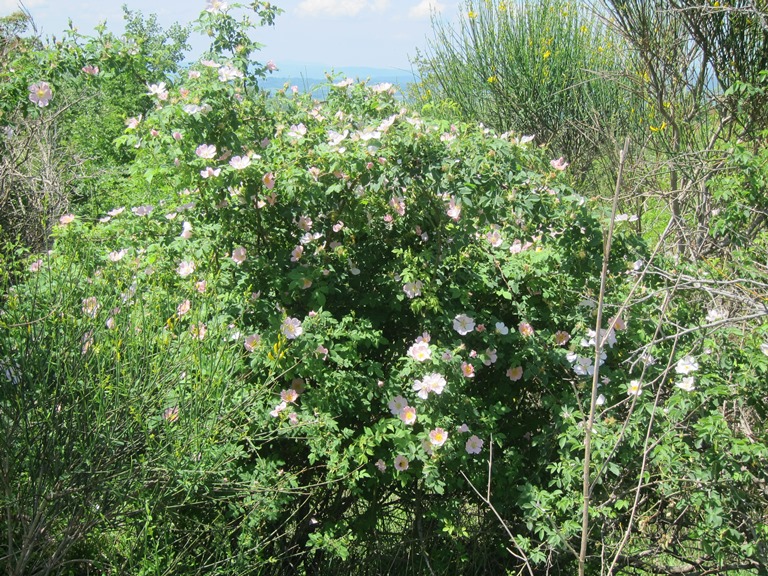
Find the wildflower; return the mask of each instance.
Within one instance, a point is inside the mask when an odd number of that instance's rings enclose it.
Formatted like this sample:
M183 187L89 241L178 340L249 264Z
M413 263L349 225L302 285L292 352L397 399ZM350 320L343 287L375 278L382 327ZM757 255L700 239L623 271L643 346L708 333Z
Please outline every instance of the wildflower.
M567 358L573 365L573 369L576 374L582 376L594 374L593 362L591 358L578 356L574 353L568 353Z
M144 205L136 207L131 209L132 213L136 216L141 217L148 216L154 210L154 206L150 205Z
M67 225L75 220L75 216L73 214L69 213L70 214L65 214L60 217L59 219L59 223L64 226Z
M275 184L275 176L273 172L268 172L262 177L262 181L265 187L270 190L274 188Z
M266 64L266 69L271 72L277 70L277 67L275 63L271 60L269 60Z
M97 316L100 305L98 302L97 298L92 296L87 298L83 299L82 304L82 309L83 313L93 318Z
M383 459L379 459L375 464L376 468L381 472L384 472L386 469L386 464Z
M244 247L240 246L233 251L231 258L234 262L238 265L242 264L246 259L246 250Z
M458 332L462 336L474 331L475 323L473 319L464 314L459 314L454 318L453 322L453 326L454 330Z
M511 381L517 381L521 379L523 375L523 370L522 366L516 366L507 370L506 375Z
M198 323L190 326L189 331L193 338L202 341L207 333L207 326L203 323Z
M473 365L466 362L462 362L461 367L462 375L467 378L473 378L475 374L475 370Z
M501 335L506 335L510 332L509 331L508 327L503 323L505 322L497 322L495 325L495 332Z
M598 334L595 330L588 330L588 339L582 339L580 343L582 347L594 347L596 343L599 337L601 347L607 344L609 347L613 347L617 342L614 329L607 330L601 329Z
M465 449L468 454L479 454L481 451L484 443L482 439L473 434L466 442Z
M492 247L497 247L501 246L503 242L503 238L500 233L497 225L492 225L490 230L485 236L486 240L490 243Z
M407 470L409 466L409 462L406 457L402 455L398 455L394 461L394 467L398 472L402 472Z
M398 416L402 413L403 409L407 407L407 400L399 395L389 401L388 406L391 412L394 416Z
M720 308L715 308L710 310L705 318L708 323L711 323L726 319L728 318L728 313L726 309Z
M234 79L239 78L243 78L244 76L242 72L236 68L230 65L224 65L219 68L218 73L218 77L219 81L223 82L227 82Z
M495 349L488 348L485 352L485 357L483 363L487 366L489 366L497 361L497 353Z
M199 158L206 159L211 159L215 158L217 150L215 145L201 144L196 148L195 153Z
M419 397L423 399L427 399L429 393L442 394L446 384L445 378L441 375L437 373L432 373L427 375L421 380L414 380L413 390L417 392Z
M190 222L184 221L182 225L182 232L179 237L186 239L190 239L192 236L192 230L193 228Z
M280 413L281 412L287 407L287 403L286 402L282 402L276 406L270 413L270 415L274 418L278 417Z
M519 331L522 336L526 337L530 337L534 335L534 330L532 326L527 322L521 322L519 326Z
M108 257L110 261L115 262L117 262L123 258L127 252L127 250L126 249L122 249L118 251L113 251L109 253Z
M307 170L314 181L317 182L318 178L320 178L320 170L317 166L313 166ZM334 230L334 232L338 232L338 230Z
M205 293L205 292L207 288L207 283L205 280L201 281L196 282L195 287L199 294L200 293Z
M302 123L292 125L287 133L287 137L295 139L299 139L306 135L307 130L306 126Z
M222 169L218 168L207 167L203 170L199 172L202 178L207 179L213 177L218 177Z
M304 247L300 245L297 245L293 250L291 253L291 262L298 262L302 256L303 255Z
M109 211L107 214L112 217L116 217L117 216L123 212L125 208L124 207L120 207Z
M251 164L251 160L249 156L245 155L246 156L235 156L231 159L230 159L229 163L234 169L241 170L247 168Z
M338 222L332 226L333 231L337 233L344 228L344 223L341 221L336 221Z
M299 395L295 389L291 388L290 389L282 390L280 396L282 401L288 403L295 403Z
M407 355L419 362L423 362L431 358L431 351L428 344L422 341L414 344L408 349Z
M343 140L345 140L349 134L349 130L345 130L341 133L337 132L333 130L327 130L328 141L328 145L335 148L339 146Z
M191 308L191 304L190 300L187 299L177 306L177 315L180 317L184 316L185 314L189 312Z
M94 75L94 76L99 74L100 70L98 66L88 65L81 67L81 70L85 73L89 75Z
M628 395L637 396L642 395L642 385L640 380L632 380L629 384L627 392Z
M457 221L460 219L461 211L462 209L460 204L456 203L455 199L452 196L449 202L449 205L446 211L447 214L452 220Z
M605 396L602 394L600 394L596 399L596 404L597 406L601 406L605 404L606 400Z
M690 376L685 376L680 381L676 382L676 386L682 390L688 392L695 390L694 377Z
M31 272L38 272L42 266L43 265L43 261L42 259L38 259L30 265L29 270Z
M174 422L178 419L179 415L179 411L178 406L173 406L175 407L170 407L165 410L163 414L164 419L169 422Z
M418 280L414 282L409 282L404 284L403 289L408 298L414 298L420 296L423 285L421 281Z
M448 432L439 427L430 431L429 436L430 442L434 448L441 447L445 443L448 437Z
M619 316L617 317L611 317L609 320L609 325L612 325L615 330L620 331L627 329L627 322L623 317Z
M115 328L116 323L114 317L110 317L106 320L105 324L107 328L111 330Z
M280 330L284 337L290 340L295 339L303 333L303 329L301 323L298 319L294 318L287 317L282 323Z
M392 197L389 202L389 204L395 211L398 215L403 216L405 213L406 207L404 197Z
M400 419L407 425L411 425L415 423L417 417L415 408L409 406L405 406L401 411L399 415Z
M93 344L94 341L93 336L93 330L90 330L83 334L81 339L82 345L81 350L81 354L85 355Z
M261 340L261 336L258 334L251 334L253 335L246 336L244 342L244 348L249 352L254 352L256 348L259 344Z
M301 216L296 223L298 227L305 232L309 232L312 228L313 222L311 218L307 216Z
M153 96L152 95L156 96L160 100L167 100L168 96L168 91L167 91L165 82L161 82L158 84L149 84L148 86L149 92L148 90L147 95Z
M370 86L370 88L374 93L378 93L389 92L393 87L392 83L387 82L383 82Z
M28 89L30 93L29 98L30 101L40 107L46 107L52 98L52 93L50 85L46 82L43 81L30 85Z
M564 171L569 165L569 163L565 161L564 157L559 157L561 158L555 159L550 161L550 165L556 170L560 171Z
M679 360L674 370L679 374L686 375L698 370L699 366L695 359L692 356L688 355Z
M177 269L177 273L183 278L187 277L195 271L195 263L192 261L182 261L179 265Z
M205 10L206 11L212 14L217 14L225 12L228 8L227 2L220 0L207 0L207 4Z
M565 331L557 331L554 336L555 341L556 345L561 346L565 345L569 341L571 337L569 333Z
M354 83L353 79L349 77L345 78L345 79L333 84L335 87L344 88Z

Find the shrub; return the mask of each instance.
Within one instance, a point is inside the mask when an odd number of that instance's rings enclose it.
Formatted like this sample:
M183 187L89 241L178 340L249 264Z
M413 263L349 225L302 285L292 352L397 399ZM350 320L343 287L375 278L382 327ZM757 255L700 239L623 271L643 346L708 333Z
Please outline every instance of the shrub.
M88 564L96 570L146 574L429 573L576 572L598 574L613 563L634 572L671 573L685 568L764 570L764 473L765 327L758 312L735 308L725 317L709 305L715 291L696 282L702 274L651 253L622 216L613 218L566 184L567 166L518 133L501 134L473 123L428 120L397 102L392 87L344 79L331 83L324 103L284 91L270 97L257 86L268 65L240 62L233 47L249 25L235 12L212 8L198 23L213 34L214 49L184 72L151 85L152 110L129 121L116 146L131 153L130 178L110 211L66 214L54 228L55 244L49 256L28 259L28 277L3 295L0 344L3 419L10 433L2 500L11 548L11 573L45 573ZM584 446L588 428L593 452L588 482L591 554L579 561ZM256 14L270 22L275 7L260 2ZM588 427L592 396L599 417ZM83 495L59 487L84 487Z
M620 37L612 33L584 3L555 0L534 0L523 2L477 2L469 0L455 28L435 18L433 24L434 38L430 41L428 50L417 58L416 64L422 78L417 91L425 101L446 99L454 103L465 119L481 122L500 131L512 130L518 133L535 135L538 144L547 144L555 156L565 155L579 175L586 173L592 162L615 146L614 139L633 129L630 122L639 109L633 109L616 78L626 67L624 46Z

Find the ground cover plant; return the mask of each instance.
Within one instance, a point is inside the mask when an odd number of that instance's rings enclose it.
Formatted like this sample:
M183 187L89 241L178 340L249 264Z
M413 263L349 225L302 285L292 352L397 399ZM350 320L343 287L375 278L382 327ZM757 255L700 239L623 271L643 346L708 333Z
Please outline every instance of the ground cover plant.
M766 241L729 257L744 264L737 278L725 260L686 262L639 234L632 218L579 187L566 159L537 144L530 133L498 130L403 104L392 85L329 77L328 96L322 103L287 87L270 96L258 86L275 64L259 61L251 20L270 26L280 11L268 2L230 6L211 0L195 25L211 37L211 50L187 67L176 67L175 51L160 65L129 39L72 36L61 45L29 44L28 50L4 53L4 81L3 150L51 128L47 142L57 147L69 91L87 81L103 100L126 70L152 71L134 98L112 104L124 127L114 141L92 150L123 176L88 181L93 190L37 212L46 235L43 249L8 239L2 258L4 290L0 304L0 414L6 434L2 454L2 561L7 574L577 574L763 574L767 569L765 406L768 360L764 273L749 259ZM58 170L45 155L30 149L25 167ZM133 22L155 48L165 32ZM4 28L3 46L23 39ZM14 185L17 172L3 172L3 186ZM751 161L756 190L761 169ZM616 171L628 162L626 148Z

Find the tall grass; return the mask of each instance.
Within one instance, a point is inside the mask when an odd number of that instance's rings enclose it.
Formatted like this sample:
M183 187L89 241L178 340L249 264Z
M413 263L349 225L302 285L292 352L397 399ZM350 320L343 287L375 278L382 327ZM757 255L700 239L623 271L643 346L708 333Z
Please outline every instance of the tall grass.
M476 119L498 130L535 135L537 143L549 145L555 155L563 155L583 172L604 151L606 143L612 143L612 134L607 134L608 127L619 136L629 128L632 115L636 113L616 79L625 66L623 45L620 38L609 31L598 16L581 3L561 0L480 1L468 0L456 26L449 25L435 17L433 21L434 38L430 41L426 52L416 60L422 78L418 89L421 99L446 98L455 104L465 118Z

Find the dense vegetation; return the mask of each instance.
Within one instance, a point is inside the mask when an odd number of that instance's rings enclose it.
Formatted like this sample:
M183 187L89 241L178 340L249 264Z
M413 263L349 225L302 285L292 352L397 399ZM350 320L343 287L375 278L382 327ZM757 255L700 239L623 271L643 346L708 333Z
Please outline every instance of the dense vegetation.
M0 414L5 438L0 453L0 560L7 575L62 574L768 574L768 405L768 329L766 248L765 11L752 5L622 1L593 12L573 1L468 2L458 34L435 21L436 40L419 61L423 79L413 102L404 105L390 85L334 77L322 103L287 88L269 95L258 84L275 66L258 61L252 21L272 26L280 11L267 1L232 7L210 0L194 26L211 38L211 50L189 66L181 65L189 29L160 30L154 19L127 11L127 34L119 39L102 28L91 38L71 32L56 44L35 38L23 13L0 22L0 280Z

